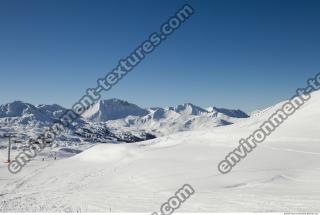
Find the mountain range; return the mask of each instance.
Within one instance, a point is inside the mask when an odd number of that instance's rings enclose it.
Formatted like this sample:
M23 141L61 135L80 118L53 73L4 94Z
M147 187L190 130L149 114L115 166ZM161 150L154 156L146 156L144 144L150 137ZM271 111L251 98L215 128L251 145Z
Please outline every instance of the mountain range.
M212 107L205 109L192 104L188 103L166 108L142 108L134 104L119 99L113 98L99 101L88 110L65 131L60 140L75 141L91 141L107 142L111 141L120 142L134 142L165 135L181 131L194 130L210 127L214 127L228 125L245 118L249 117L246 113L240 110L235 110L222 108ZM25 137L32 136L40 132L46 127L48 127L59 120L59 117L68 109L56 104L50 105L44 104L38 105L34 105L20 101L15 101L0 106L0 131L4 132L9 131L20 134L24 134Z

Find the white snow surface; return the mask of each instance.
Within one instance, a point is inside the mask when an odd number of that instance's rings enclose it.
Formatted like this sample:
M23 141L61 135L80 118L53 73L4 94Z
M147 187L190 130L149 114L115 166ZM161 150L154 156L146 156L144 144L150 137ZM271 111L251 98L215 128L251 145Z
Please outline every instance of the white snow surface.
M282 103L227 126L203 128L195 131L181 132L142 142L129 144L98 144L76 155L64 157L61 155L58 160L42 161L38 159L31 161L20 173L13 175L9 173L4 163L0 163L0 211L6 212L148 212L159 211L159 207L181 187L187 183L193 186L196 192L180 207L179 212L309 212L320 211L320 100L320 92L314 92L311 99L293 115L288 119L271 135L243 160L228 175L223 175L217 171L217 164L231 151L236 147L240 138L247 137L256 129L273 113L281 107ZM6 151L0 149L0 159L5 161ZM165 112L172 117L176 117L175 113Z

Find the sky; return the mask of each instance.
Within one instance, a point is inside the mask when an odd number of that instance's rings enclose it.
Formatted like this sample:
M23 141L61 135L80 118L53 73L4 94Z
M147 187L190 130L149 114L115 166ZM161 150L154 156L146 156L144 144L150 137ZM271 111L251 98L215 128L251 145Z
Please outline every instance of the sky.
M0 104L20 100L34 104L58 104L69 108L84 95L86 88L96 87L96 80L103 77L114 68L119 60L127 56L153 32L158 31L161 25L183 5L189 3L195 10L195 14L148 56L110 91L102 93L103 99L120 98L144 107L159 106L164 107L190 102L203 107L215 106L229 108L239 108L248 112L267 107L292 96L297 88L305 86L307 79L315 76L320 70L320 1L272 0L207 0L188 1L172 0L151 1L137 0L118 1L108 0L28 0L0 0Z

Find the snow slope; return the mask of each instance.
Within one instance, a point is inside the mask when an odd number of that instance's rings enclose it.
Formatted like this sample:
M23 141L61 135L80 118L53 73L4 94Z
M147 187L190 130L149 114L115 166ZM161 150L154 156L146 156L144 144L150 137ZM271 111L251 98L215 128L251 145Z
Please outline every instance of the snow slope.
M311 99L268 138L265 142L260 144L247 158L243 160L227 175L223 175L217 171L217 166L224 156L236 147L240 138L248 136L265 120L280 107L281 103L270 108L265 111L231 125L194 131L182 132L143 142L131 144L100 144L70 158L44 162L38 161L32 161L19 175L10 175L4 164L0 164L0 211L38 211L53 212L57 211L88 212L148 212L159 211L159 207L184 184L190 183L197 192L181 206L178 212L311 212L320 211L320 202L319 198L320 190L320 92L314 92ZM5 155L0 154L2 161Z

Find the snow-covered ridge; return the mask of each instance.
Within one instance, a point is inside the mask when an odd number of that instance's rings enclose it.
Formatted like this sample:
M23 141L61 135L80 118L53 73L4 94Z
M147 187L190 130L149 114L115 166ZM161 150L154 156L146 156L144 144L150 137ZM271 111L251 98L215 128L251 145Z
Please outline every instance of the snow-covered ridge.
M211 113L223 114L230 117L239 118L248 118L249 116L248 114L243 111L239 109L234 110L230 109L222 108L212 107L210 107L206 110Z
M174 106L176 107L169 107L168 110L171 110L181 114L195 115L199 115L204 114L209 112L202 108L197 106L190 103L183 103L185 104Z
M138 139L135 137L144 137L152 135L161 136L181 131L194 130L231 124L239 120L244 117L249 117L245 113L239 110L232 110L220 108L213 108L209 111L198 106L188 103L166 108L142 108L134 104L118 99L100 100L88 110L68 128L66 129L66 133L76 134L86 138L95 136L104 137L100 131L105 131L107 141L111 136L127 136L134 133L134 137L128 139L133 140ZM3 127L9 128L21 133L22 130L34 133L35 127L38 132L45 127L57 122L62 115L67 109L56 104L50 105L44 104L35 106L31 104L20 101L16 101L11 103L0 105L0 128ZM81 135L80 131L84 126L90 134ZM104 138L98 140L104 142ZM97 134L92 133L99 130Z
M15 101L4 105L0 105L0 119L5 119L5 121L13 123L23 124L27 124L31 122L49 123L54 121L52 120L54 120L52 116L45 111L44 111L40 108L36 107L32 104L26 103L19 101Z
M67 109L61 106L56 104L50 105L41 104L36 106L41 112L46 114L54 118L58 118L62 116L62 115Z
M154 118L162 118L167 113L174 112L183 115L194 115L192 116L206 115L210 113L219 113L229 117L240 118L244 118L249 117L246 113L238 109L236 110L221 108L212 107L207 109L207 110L190 103L186 103L172 107L164 108L142 108L134 104L119 99L113 98L114 99L101 100L95 104L81 116L86 119L96 122L104 122L110 120L122 119L131 116L143 117L153 113ZM51 105L43 104L35 106L31 104L20 101L15 101L7 104L0 105L0 118L17 117L22 117L28 115L33 115L36 119L43 120L57 119L68 109L56 104Z
M98 123L106 123L107 126L115 130L137 131L142 130L153 134L159 136L165 135L182 131L200 129L220 126L232 124L241 118L245 118L249 116L242 111L219 108L214 108L212 112L190 103L186 103L172 107L164 108L159 107L146 109L138 107L139 106L117 99L107 100L101 101L95 105L82 116L89 120Z
M158 119L163 118L164 116L174 112L181 115L187 115L198 116L203 115L212 116L211 112L212 113L222 114L227 117L240 118L245 118L249 117L246 113L238 109L234 110L233 109L219 108L213 107L209 110L202 108L191 103L186 103L172 107L164 108L159 107L146 109L140 107L134 104L118 99L111 99L107 100L101 100L90 109L83 114L83 117L96 122L105 122L110 120L114 120L121 119L131 116L145 117L149 115L149 114L153 115L153 118Z

